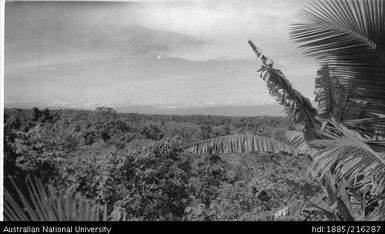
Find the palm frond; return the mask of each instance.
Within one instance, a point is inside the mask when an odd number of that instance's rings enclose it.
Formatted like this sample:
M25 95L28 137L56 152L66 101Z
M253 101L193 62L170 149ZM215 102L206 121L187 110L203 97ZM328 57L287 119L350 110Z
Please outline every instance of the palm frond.
M290 31L291 37L294 41L299 43L305 54L316 58L323 64L327 64L331 70L332 75L344 88L346 94L350 97L346 101L347 110L342 120L364 118L366 118L373 113L385 115L385 105L383 105L385 93L385 6L384 0L343 0L339 1L329 0L321 0L312 3L298 13L296 22L293 23Z
M385 146L385 117L380 117L375 115L369 118L353 119L343 121L344 124L351 129L355 130L359 132L364 135L374 138L370 141L373 143L381 144Z
M312 105L309 99L305 97L298 91L292 87L292 85L282 72L280 70L273 68L273 63L271 59L262 54L261 50L255 46L253 42L249 40L248 42L250 46L256 54L258 58L261 58L262 63L262 67L258 70L261 74L261 78L266 81L267 87L271 96L276 99L278 103L284 106L285 110L289 117L296 123L305 122L305 128L314 128L319 123L315 118L317 111Z
M322 119L327 119L331 117L334 109L335 104L335 100L332 89L333 89L330 76L329 69L327 65L322 66L317 72L317 76L315 80L315 101L319 103L317 108L318 112L318 116Z
M385 200L381 201L379 201L379 205L376 207L374 211L370 213L366 219L369 221L385 221Z
M332 75L329 66L326 64L321 67L317 72L317 76L315 80L315 100L318 104L317 109L318 113L317 117L322 120L326 120L330 118L340 119L343 114L346 103L348 96L345 91L345 88L341 85L336 77Z
M363 137L355 131L348 129L344 126L334 121L330 121L331 125L324 127L323 132L324 136L329 138L322 140L316 140L311 143L324 148L319 151L317 157L314 158L314 163L310 169L313 175L318 175L319 178L323 178L325 174L330 172L335 183L337 183L344 179L351 185L363 194L367 192L374 196L381 194L385 191L385 154L376 152L368 145L364 143Z
M299 153L303 154L308 155L311 157L312 157L318 152L316 148L314 148L309 144L308 140L303 132L293 131L287 131L285 135L286 138L289 144L295 148L298 149Z
M110 215L107 215L107 205L102 205L93 200L87 199L79 194L72 196L62 194L58 194L55 196L49 196L41 181L39 179L27 177L26 181L26 185L28 193L25 195L11 177L9 179L12 185L12 188L8 188L4 187L4 219L7 221L96 221L119 220L126 217L121 211L116 208L114 210ZM9 189L15 190L15 193L11 193Z
M295 153L299 152L295 148L285 143L272 139L260 136L254 135L230 135L211 139L200 142L186 147L186 150L192 152L196 154L213 154L236 153L263 152L271 152L276 153L280 152Z

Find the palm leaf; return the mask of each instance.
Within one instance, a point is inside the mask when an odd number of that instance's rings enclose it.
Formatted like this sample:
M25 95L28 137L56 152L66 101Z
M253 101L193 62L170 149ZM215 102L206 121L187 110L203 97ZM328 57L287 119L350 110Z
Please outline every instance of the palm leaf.
M384 99L385 91L385 5L383 0L342 0L338 1L330 0L323 0L312 3L298 13L296 22L292 24L290 33L293 40L299 43L305 54L316 58L323 64L327 64L332 70L333 79L344 87L344 91L348 97L345 105L341 106L343 115L341 120L347 120L372 117L373 113L384 115L385 111Z
M213 154L236 153L263 152L271 152L276 153L280 152L295 153L299 152L295 148L285 143L272 139L260 136L252 135L230 135L211 139L200 142L186 147L186 150L192 152L196 154Z
M385 117L381 117L374 115L374 116L367 118L356 119L346 120L342 122L350 129L351 129L355 130L363 134L363 135L372 136L373 139L369 142L379 144L385 146L385 140L383 139L385 136Z
M385 221L385 200L381 201L379 201L379 205L376 207L374 211L370 213L366 219L369 221Z
M346 90L339 82L339 81L335 75L333 76L328 65L323 65L317 72L317 76L315 80L315 100L318 104L317 109L318 113L317 117L324 121L330 118L341 119L348 99L348 94L347 96Z
M324 147L314 159L314 163L310 169L314 175L318 175L319 178L323 178L325 174L330 172L335 183L342 181L344 179L351 185L363 194L369 191L371 195L376 196L384 192L385 186L385 154L376 152L368 145L364 143L363 137L358 133L352 130L348 129L344 126L334 121L330 121L331 126L326 126L323 130L323 135L329 139L321 140L316 140L312 142L313 145L317 145L317 147Z
M58 194L54 196L49 196L40 180L27 177L26 182L28 193L24 194L10 176L9 180L12 185L11 189L15 191L15 193L10 192L9 188L4 187L4 217L6 221L96 221L119 220L126 217L122 212L115 207L110 217L107 214L107 205L102 205L93 200L85 198L79 194L72 196L62 194Z
M293 131L287 131L285 135L286 138L288 143L293 147L297 149L301 154L309 155L311 158L315 155L317 154L318 150L310 145L308 141L308 140L303 132Z
M266 81L267 87L271 96L276 99L276 101L284 107L286 112L291 119L296 123L305 123L305 130L310 129L314 129L319 122L315 118L317 111L312 105L309 99L303 96L300 92L293 88L290 82L280 70L273 68L273 63L271 59L262 54L261 50L255 46L253 42L249 40L248 42L251 47L258 58L261 58L262 63L262 67L258 70L261 74L261 78Z

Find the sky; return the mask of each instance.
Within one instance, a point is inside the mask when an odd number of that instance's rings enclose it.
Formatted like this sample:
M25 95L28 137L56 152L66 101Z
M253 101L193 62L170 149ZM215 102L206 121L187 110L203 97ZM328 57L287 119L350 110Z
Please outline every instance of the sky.
M163 107L230 105L254 105L275 103L268 93L265 83L256 72L260 64L247 43L250 38L263 52L274 61L275 67L281 69L297 89L312 100L317 66L312 59L304 57L299 49L289 38L289 26L296 12L307 4L308 0L235 0L197 1L91 2L7 2L5 8L5 39L4 100L5 106L15 106L27 103L33 105L37 103L49 107L72 107L88 109L98 106L108 106L112 107L136 105L149 105Z

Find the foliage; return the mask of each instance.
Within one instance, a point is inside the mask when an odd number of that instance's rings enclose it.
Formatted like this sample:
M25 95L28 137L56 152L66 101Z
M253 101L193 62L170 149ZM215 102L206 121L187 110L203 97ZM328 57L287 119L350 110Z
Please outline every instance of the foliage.
M195 141L203 141L202 127L210 126L212 130L210 136L223 136L229 131L243 133L259 132L267 136L282 137L291 124L287 119L274 117L239 117L177 116L173 117L124 114L105 112L93 112L68 110L62 111L50 111L55 117L52 122L31 121L30 110L12 110L6 109L5 137L6 136L5 160L12 159L7 164L15 169L4 172L6 176L10 176L26 199L32 202L27 186L22 186L27 174L31 174L40 179L44 185L47 197L53 201L65 204L67 198L75 203L97 204L107 211L110 220L113 213L120 212L119 220L243 220L270 219L275 211L290 202L285 203L274 201L262 202L253 192L252 188L257 183L246 165L261 164L252 160L256 156L241 157L235 160L221 156L196 156L185 151L185 146ZM10 180L6 180L5 185L16 203L9 203L11 207L18 205L22 210L25 205L17 194ZM199 206L203 209L199 219L195 216ZM255 175L255 177L264 178L276 173ZM109 139L102 140L103 131L109 135ZM166 137L155 141L157 135ZM241 167L235 163L244 160ZM51 163L52 167L48 167L43 163ZM280 177L287 176L281 172ZM292 190L285 195L296 192ZM27 220L32 218L26 214ZM147 132L142 131L147 128Z
M267 87L271 96L276 99L277 102L284 106L287 113L293 120L296 123L304 122L305 124L306 130L310 130L312 128L317 125L318 121L313 117L317 112L315 108L312 105L309 99L303 96L302 94L292 87L291 83L287 80L284 74L280 70L273 68L273 61L261 53L261 49L257 48L250 40L248 42L258 58L261 58L262 64L261 68L257 71L261 73L261 78L266 81Z
M322 178L325 173L332 171L333 175L333 181L340 183L343 179L355 189L362 194L369 194L372 196L379 196L385 192L385 154L382 152L376 152L365 143L365 139L361 135L354 131L348 129L340 123L330 121L327 127L326 125L322 133L330 138L326 140L318 140L311 143L318 148L321 148L314 159L314 163L311 171L314 175Z
M315 94L318 105L317 111L311 106L310 102L294 89L280 70L273 68L273 62L268 58L249 40L249 44L262 62L261 76L266 82L271 95L276 98L279 103L285 106L290 117L296 122L302 122L304 126L303 133L290 132L288 141L300 148L301 152L309 155L313 162L309 170L315 178L319 178L327 194L331 211L336 210L339 218L344 220L363 219L369 219L373 210L383 209L382 206L385 180L383 174L385 162L383 155L385 148L382 139L384 135L384 122L383 93L382 80L385 74L384 45L384 16L385 6L382 1L352 0L332 1L326 0L312 3L298 13L298 19L292 26L291 33L292 39L300 44L306 54L314 57L322 63L322 68L318 71L315 84L316 90ZM356 197L363 208L361 214L354 214L350 203L352 195ZM381 215L377 214L377 218L381 219Z
M129 186L127 190L128 194L122 202L124 207L132 214L136 217L140 217L146 220L155 220L157 219L172 220L182 216L184 211L185 204L188 197L188 187L186 186L189 176L189 160L181 153L183 149L181 143L174 139L151 143L145 150L132 153L135 155L132 167L126 169L133 170L130 180Z
M367 135L360 135L360 133L346 128L342 123L335 120L337 116L340 120L344 115L345 109L341 109L341 100L346 99L347 95L341 94L341 85L333 79L336 77L331 77L327 66L323 66L319 72L316 81L316 97L319 102L317 116L315 113L306 111L310 107L302 105L296 106L304 113L308 113L300 120L305 123L303 133L288 132L288 140L294 146L299 148L300 152L310 155L312 159L312 165L309 169L313 176L320 179L321 184L323 184L329 200L329 206L333 207L331 213L336 209L340 219L346 220L361 219L365 219L367 214L383 200L382 195L384 191L383 168L385 164L382 153L375 152L375 149L381 149L380 143L374 148L366 143L377 144ZM272 69L272 63L267 64L268 59L256 48L252 42L249 42L257 56L261 57L263 65L262 74L268 77L275 77L276 81L266 80L270 89L284 90L280 93L290 92L290 88L283 88L279 84L279 79L286 81L282 73L278 70ZM360 214L353 215L350 201L352 196L359 197L362 206L365 207ZM345 187L342 187L342 181L346 182L350 190L343 194L350 194L341 199L341 191L345 191ZM295 122L298 119L297 115L291 115Z
M156 220L160 219L169 220L181 219L188 196L189 161L187 157L180 153L184 149L177 139L166 139L161 141L142 143L140 147L129 149L117 149L112 148L106 151L101 152L99 156L95 155L90 156L94 158L100 158L96 162L84 157L73 161L64 168L64 181L56 180L56 187L70 188L74 192L80 192L88 197L96 199L103 204L107 204L109 212L116 206L125 211L132 217L142 220Z
M331 202L337 204L337 208L345 220L352 216L356 219L367 219L374 207L380 208L383 201L384 187L385 182L383 173L385 162L383 154L385 148L381 140L384 136L385 123L383 117L385 110L383 105L384 95L383 79L385 74L384 31L384 19L385 6L383 1L354 0L330 1L326 0L312 3L297 14L297 21L292 24L291 35L294 41L298 42L306 55L313 56L323 64L316 80L316 97L319 103L319 117L322 121L322 126L319 130L322 140L312 139L311 146L318 149L312 168L313 175L322 178L323 182L331 181L331 185L326 185ZM338 199L345 186L349 188L348 195L357 197L363 208L360 216L354 215L350 207L350 200L342 201Z
M321 209L328 213L329 218L338 218L343 220L366 219L382 207L385 180L383 175L385 162L384 157L385 146L382 141L384 136L384 124L383 87L381 87L385 73L384 46L384 16L385 6L382 1L352 0L332 1L326 0L312 3L298 14L298 21L292 25L291 35L295 42L299 42L307 55L314 56L323 64L316 79L316 100L318 104L318 111L313 107L310 101L295 89L281 71L273 67L273 61L267 57L249 40L250 45L257 57L261 59L262 66L258 71L267 85L269 92L285 109L294 122L303 124L303 133L289 133L289 141L295 145L313 161L309 171L314 177L319 178L329 200L328 208ZM257 147L249 140L240 140L243 135L233 135L199 142L189 147L197 154L230 152L234 153L266 151L266 147ZM351 196L358 198L363 208L361 214L353 214L351 203ZM284 208L281 213L287 213L288 208ZM277 147L283 143L273 142ZM248 138L259 138L257 135ZM381 220L381 215L376 216Z
M32 179L27 176L26 183L28 194L24 194L11 178L10 179L13 186L10 188L4 188L4 210L5 221L99 221L118 220L125 219L125 213L116 208L115 210L109 214L107 212L107 207L92 200L86 199L79 194L72 196L68 194L56 194L52 196L49 196L42 182L38 179ZM14 193L10 192L14 189Z
M332 95L324 98L321 103L337 101L338 105L333 106L333 114L335 119L344 123L348 121L349 125L364 134L372 136L376 135L384 137L385 123L382 118L385 113L383 102L384 90L382 86L385 73L385 54L384 21L385 3L381 0L348 0L335 1L325 0L311 3L297 14L297 19L292 25L290 34L293 40L299 43L305 54L314 57L328 68L328 72L323 69L324 76L330 76L331 82L322 86L332 91ZM365 119L365 121L356 121L359 119Z
M299 156L292 156L285 154L273 154L259 153L257 154L225 154L220 157L216 155L202 155L197 157L199 158L193 165L193 176L191 182L194 193L191 201L186 209L186 214L185 219L193 221L226 220L273 220L274 213L280 208L286 206L292 207L299 203L304 207L311 208L312 206L310 202L304 202L304 197L310 200L320 196L320 187L312 181L306 181L301 175L304 173L306 164ZM305 220L307 215L295 213L291 208L290 217L300 220ZM318 217L312 216L313 220L321 220L325 218L325 214L322 214ZM318 212L324 213L320 209L314 208Z
M191 151L197 154L207 154L205 153L213 154L220 153L218 154L229 153L257 152L272 152L277 153L281 152L296 153L297 151L296 149L286 144L276 140L260 136L250 135L238 135L233 135L216 138L200 142L187 147L186 151L187 150Z

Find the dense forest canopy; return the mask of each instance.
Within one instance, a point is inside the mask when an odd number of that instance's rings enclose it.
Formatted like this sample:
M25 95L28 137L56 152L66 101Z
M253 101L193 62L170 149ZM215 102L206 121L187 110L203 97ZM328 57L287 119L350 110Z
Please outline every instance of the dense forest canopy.
M290 119L281 117L172 116L117 113L113 109L102 107L93 111L73 110L5 109L5 132L4 147L6 179L5 184L14 195L18 192L12 190L12 180L17 184L23 184L27 175L39 178L51 197L58 193L64 193L70 196L78 195L106 206L109 212L118 209L125 214L125 219L132 220L271 220L279 209L286 207L301 207L301 212L292 211L293 215L285 218L297 220L326 218L327 213L311 205L307 200L320 198L320 187L300 176L305 172L306 161L298 155L262 153L211 155L197 155L183 151L186 145L210 138L232 134L256 134L281 140L286 131L296 129Z

